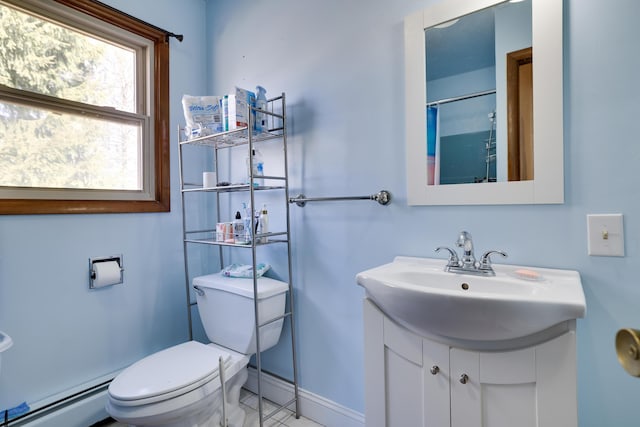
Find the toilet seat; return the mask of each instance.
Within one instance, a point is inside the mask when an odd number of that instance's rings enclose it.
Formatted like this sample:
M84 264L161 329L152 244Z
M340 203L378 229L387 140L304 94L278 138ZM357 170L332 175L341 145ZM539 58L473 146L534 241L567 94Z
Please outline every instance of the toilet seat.
M244 355L234 354L229 350L225 350L213 345L207 345L194 341L184 343L174 346L146 357L127 368L114 379L109 387L109 395L113 403L122 406L139 406L167 400L183 395L212 381L217 382L215 386L207 388L214 390L219 388L219 357L222 357L227 379L244 366L237 363L240 359L247 359ZM231 370L236 372L229 372L229 368L236 368Z
M108 389L107 412L119 421L133 425L199 425L216 411L222 397L220 393L219 358L222 355L225 373L224 377L227 384L234 382L242 385L246 379L246 368L250 357L211 343L207 345L194 341L178 345L148 356L125 369L113 380Z

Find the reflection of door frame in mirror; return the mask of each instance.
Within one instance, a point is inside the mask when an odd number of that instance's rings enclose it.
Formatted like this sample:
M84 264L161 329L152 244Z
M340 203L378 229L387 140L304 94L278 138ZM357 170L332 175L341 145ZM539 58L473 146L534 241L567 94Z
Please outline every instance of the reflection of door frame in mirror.
M407 185L407 201L409 205L477 205L500 204L547 204L564 202L563 111L563 1L553 0L532 0L532 44L536 57L533 67L534 155L534 180L463 184L427 185L426 138L426 70L425 29L500 3L505 0L444 0L405 18L405 122Z
M508 131L508 181L530 180L534 179L533 130L533 98L532 47L507 53L506 58L507 113Z

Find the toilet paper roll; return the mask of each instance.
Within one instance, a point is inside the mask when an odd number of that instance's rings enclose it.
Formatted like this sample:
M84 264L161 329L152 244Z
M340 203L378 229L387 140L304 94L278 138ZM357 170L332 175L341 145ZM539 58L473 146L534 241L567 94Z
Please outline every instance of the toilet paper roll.
M209 188L216 187L217 184L216 179L216 172L203 172L203 187L205 188Z
M107 261L103 262L95 262L93 265L93 271L95 275L92 286L94 288L98 288L121 283L121 273L120 266L117 261Z

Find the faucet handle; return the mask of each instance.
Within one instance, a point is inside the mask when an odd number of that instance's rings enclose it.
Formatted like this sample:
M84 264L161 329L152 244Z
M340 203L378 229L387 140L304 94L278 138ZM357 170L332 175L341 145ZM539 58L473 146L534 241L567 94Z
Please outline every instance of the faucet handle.
M480 263L479 269L484 270L492 270L491 264L491 260L490 258L492 254L496 254L500 255L505 258L508 257L507 253L497 250L489 250L483 254L481 258Z
M442 250L445 250L449 252L449 259L447 265L447 267L456 267L460 266L460 262L457 253L452 249L448 247L441 246L436 248L434 252L438 252Z

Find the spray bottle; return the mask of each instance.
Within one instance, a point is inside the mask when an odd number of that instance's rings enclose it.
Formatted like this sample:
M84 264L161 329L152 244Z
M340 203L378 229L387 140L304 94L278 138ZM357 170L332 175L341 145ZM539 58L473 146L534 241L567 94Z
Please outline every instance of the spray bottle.
M253 230L253 217L251 209L247 206L247 202L243 203L244 216L243 221L244 227L245 239L244 239L247 244L250 244L252 240Z
M267 115L261 111L266 111L267 105L266 90L261 86L257 86L256 89L257 93L256 102L256 108L258 109L256 112L255 128L257 133L264 132L268 131L267 119Z

